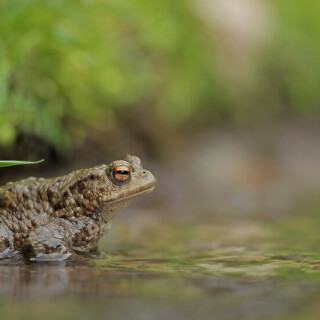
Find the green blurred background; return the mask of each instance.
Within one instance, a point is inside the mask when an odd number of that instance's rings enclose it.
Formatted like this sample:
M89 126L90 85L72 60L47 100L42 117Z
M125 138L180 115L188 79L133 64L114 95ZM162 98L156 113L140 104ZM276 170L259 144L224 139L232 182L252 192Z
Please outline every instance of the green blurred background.
M75 168L88 167L122 158L127 152L141 157L145 167L153 172L159 181L155 191L137 200L114 219L113 229L100 243L101 256L79 264L44 265L38 264L0 265L0 312L4 319L105 319L108 314L110 319L263 319L319 319L320 277L319 229L320 161L320 2L313 0L148 0L0 0L0 159L35 160L45 158L46 162L33 166L0 168L0 185L32 175L47 177L65 174Z
M111 153L124 150L135 144L138 150L153 157L161 157L181 139L197 131L223 125L249 126L253 123L277 120L290 117L316 117L320 110L320 59L320 45L318 39L320 33L319 2L308 0L302 3L295 1L201 1L169 0L155 1L139 0L79 1L1 0L0 5L0 152L3 156L36 158L45 156L48 149L59 158L69 157L77 150L94 145ZM31 138L37 141L35 149L27 143ZM17 152L24 142L29 151ZM38 149L40 140L47 148Z

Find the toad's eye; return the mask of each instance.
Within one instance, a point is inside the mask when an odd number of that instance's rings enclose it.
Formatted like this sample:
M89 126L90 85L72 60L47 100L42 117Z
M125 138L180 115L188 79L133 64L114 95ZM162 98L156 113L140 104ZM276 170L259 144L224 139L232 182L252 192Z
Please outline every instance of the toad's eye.
M123 166L118 166L114 168L113 172L113 176L116 182L121 185L125 184L129 182L131 177L131 171L129 167L122 165Z

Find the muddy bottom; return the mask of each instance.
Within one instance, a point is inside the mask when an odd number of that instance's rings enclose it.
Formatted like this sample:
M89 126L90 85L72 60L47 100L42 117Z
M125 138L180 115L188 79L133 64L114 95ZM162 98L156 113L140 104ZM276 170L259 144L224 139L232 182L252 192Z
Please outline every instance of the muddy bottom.
M64 263L25 263L15 260L0 261L0 319L143 319L317 319L320 312L320 253L318 249L320 221L317 208L305 209L305 215L292 213L289 218L285 216L268 219L264 216L243 218L225 217L221 219L199 214L197 221L190 219L185 220L163 217L148 220L141 216L134 216L140 223L135 224L128 218L118 219L110 235L100 243L101 255L92 257L82 256Z

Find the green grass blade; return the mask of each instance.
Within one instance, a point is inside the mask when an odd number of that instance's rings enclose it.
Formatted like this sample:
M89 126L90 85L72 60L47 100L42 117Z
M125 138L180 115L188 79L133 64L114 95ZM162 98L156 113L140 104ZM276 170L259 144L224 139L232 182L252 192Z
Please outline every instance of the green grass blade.
M44 159L41 160L33 162L29 161L17 161L13 160L9 161L5 160L6 161L0 161L0 167L6 167L19 165L36 164L40 163L44 161Z

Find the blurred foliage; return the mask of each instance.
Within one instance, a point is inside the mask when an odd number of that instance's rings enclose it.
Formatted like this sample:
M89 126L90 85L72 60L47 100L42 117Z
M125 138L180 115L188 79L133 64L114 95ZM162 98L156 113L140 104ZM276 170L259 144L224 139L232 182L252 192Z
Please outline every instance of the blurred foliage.
M320 21L318 18L320 11L320 3L316 1L308 0L302 3L298 1L271 1L274 17L274 33L273 38L268 48L264 53L265 64L264 72L265 76L263 84L268 89L263 94L268 98L268 94L275 95L278 102L286 111L290 110L291 112L306 115L319 113L320 109L320 92L318 88L320 87L320 43L319 39L320 33ZM266 100L270 102L271 98Z
M268 3L273 9L273 25L272 38L252 64L259 62L258 71L252 85L246 86L228 79L227 68L233 68L236 63L221 64L218 47L223 45L223 34L219 36L219 30L209 30L195 11L192 2L181 0L148 1L144 0L74 0L70 1L28 0L0 0L0 146L9 146L15 143L22 132L44 138L58 151L63 151L67 148L80 146L90 133L104 143L106 134L117 135L120 131L126 137L135 135L136 140L148 140L149 145L157 145L161 139L167 139L177 129L191 128L213 123L219 119L237 119L239 113L242 118L252 120L259 114L274 114L282 110L307 114L319 111L320 63L318 57L320 53L320 23L318 17L320 6L317 2L309 0L303 3L303 8L298 2L276 1ZM246 79L240 75L239 79L245 84Z
M133 122L135 117L143 117L144 111L134 116L136 105L154 118L152 127L165 125L171 127L179 126L189 120L199 108L204 108L214 101L220 106L224 98L222 93L220 101L215 97L221 90L218 79L218 73L215 67L211 45L198 19L189 7L187 2L182 0L165 0L152 2L145 0L95 0L54 1L32 0L19 1L13 0L1 0L0 40L0 143L4 145L13 143L19 131L35 133L44 137L60 150L70 146L71 142L77 144L82 142L85 136L86 129L92 127L100 131L111 130L118 125L120 117L128 112ZM149 126L147 117L141 120L143 126Z

